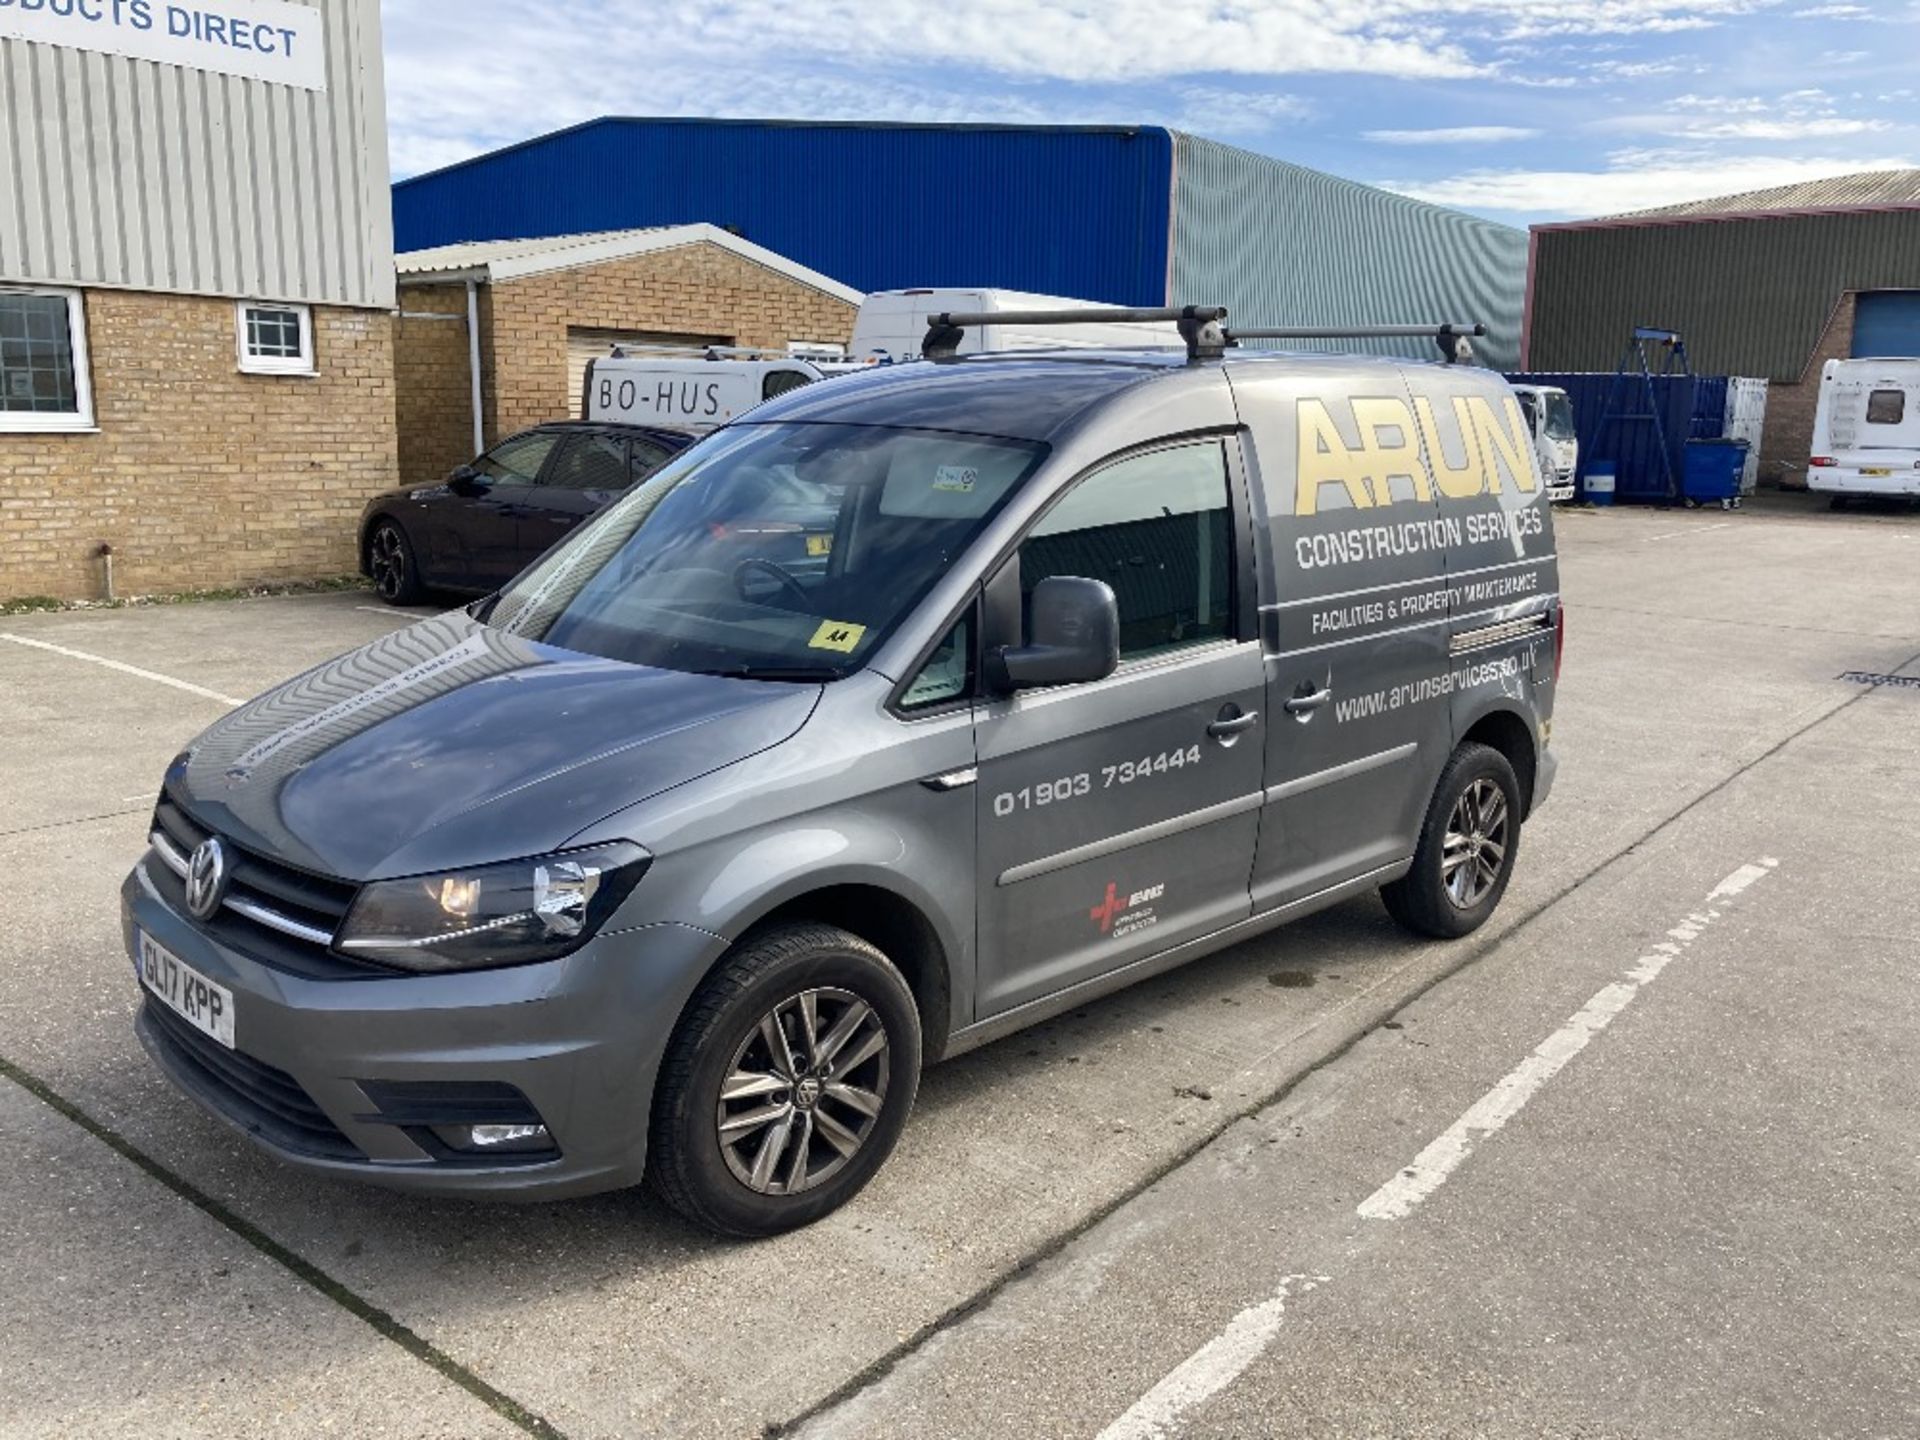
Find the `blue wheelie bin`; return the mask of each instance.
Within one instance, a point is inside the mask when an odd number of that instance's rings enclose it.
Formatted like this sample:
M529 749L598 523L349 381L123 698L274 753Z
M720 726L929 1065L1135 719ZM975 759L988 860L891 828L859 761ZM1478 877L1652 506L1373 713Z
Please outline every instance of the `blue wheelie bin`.
M1740 504L1742 476L1749 444L1743 439L1691 439L1686 442L1681 486L1683 499L1689 507L1716 502L1724 509L1737 508Z

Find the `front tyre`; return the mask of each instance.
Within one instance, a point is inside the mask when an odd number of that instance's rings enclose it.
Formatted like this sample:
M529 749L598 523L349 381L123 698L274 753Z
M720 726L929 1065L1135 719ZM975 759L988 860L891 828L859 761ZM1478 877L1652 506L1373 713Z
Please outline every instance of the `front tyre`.
M1392 918L1417 935L1456 939L1478 929L1495 910L1510 878L1518 852L1522 812L1518 781L1506 756L1487 746L1469 742L1456 750L1443 771L1428 810L1410 872L1380 891Z
M377 591L383 600L393 606L418 604L425 596L414 551L407 533L398 522L389 518L382 518L373 527L367 542L368 569Z
M669 1043L656 1090L650 1130L648 1178L668 1204L692 1221L724 1235L765 1237L809 1224L850 1200L888 1158L904 1127L918 1088L922 1040L915 1001L901 974L878 949L848 932L819 923L799 923L771 929L745 940L698 991Z

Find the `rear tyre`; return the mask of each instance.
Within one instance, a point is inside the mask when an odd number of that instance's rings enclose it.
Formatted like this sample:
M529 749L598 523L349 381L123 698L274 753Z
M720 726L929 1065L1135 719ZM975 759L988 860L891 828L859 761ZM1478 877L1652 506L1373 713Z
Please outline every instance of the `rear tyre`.
M1382 899L1393 918L1412 933L1435 938L1457 938L1475 931L1494 912L1507 886L1518 852L1522 811L1517 779L1507 757L1488 746L1468 742L1457 749L1443 771L1428 810L1410 871L1405 877L1382 888Z
M426 596L412 545L403 527L393 519L381 518L369 534L367 545L368 569L377 591L385 602L398 606L417 604Z
M1845 511L1848 507L1849 497L1837 494L1830 497L1830 509L1834 511Z
M668 1205L698 1225L732 1237L766 1237L812 1223L852 1199L886 1160L905 1126L918 1087L922 1039L914 998L901 974L879 950L844 930L811 922L776 927L744 941L696 993L669 1043L656 1090L650 1128L648 1178Z

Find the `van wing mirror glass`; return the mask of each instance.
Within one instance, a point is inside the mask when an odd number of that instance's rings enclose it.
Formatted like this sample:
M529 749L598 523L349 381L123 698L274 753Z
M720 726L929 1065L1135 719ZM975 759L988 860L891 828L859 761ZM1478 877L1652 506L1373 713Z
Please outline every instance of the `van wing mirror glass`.
M1082 577L1056 576L1039 581L1031 595L1031 644L1000 649L989 658L989 678L1002 693L1033 687L1082 683L1105 679L1119 664L1119 621L1117 600L1112 589L1102 581Z

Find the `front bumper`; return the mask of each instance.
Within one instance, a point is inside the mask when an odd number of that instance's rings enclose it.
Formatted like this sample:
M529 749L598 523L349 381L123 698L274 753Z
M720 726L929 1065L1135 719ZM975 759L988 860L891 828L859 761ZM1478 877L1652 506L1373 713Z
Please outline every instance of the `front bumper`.
M419 1191L511 1199L553 1199L631 1185L642 1178L653 1082L666 1044L686 999L727 945L720 937L684 925L658 924L600 936L562 960L476 972L310 979L269 967L204 933L163 901L146 872L149 856L129 876L122 889L123 938L132 954L136 927L234 995L235 1050L198 1036L145 992L137 1032L156 1063L193 1099L282 1161L308 1171ZM452 1154L419 1124L405 1124L378 1082L433 1083L453 1094L503 1084L522 1094L548 1128L559 1153L525 1157Z

